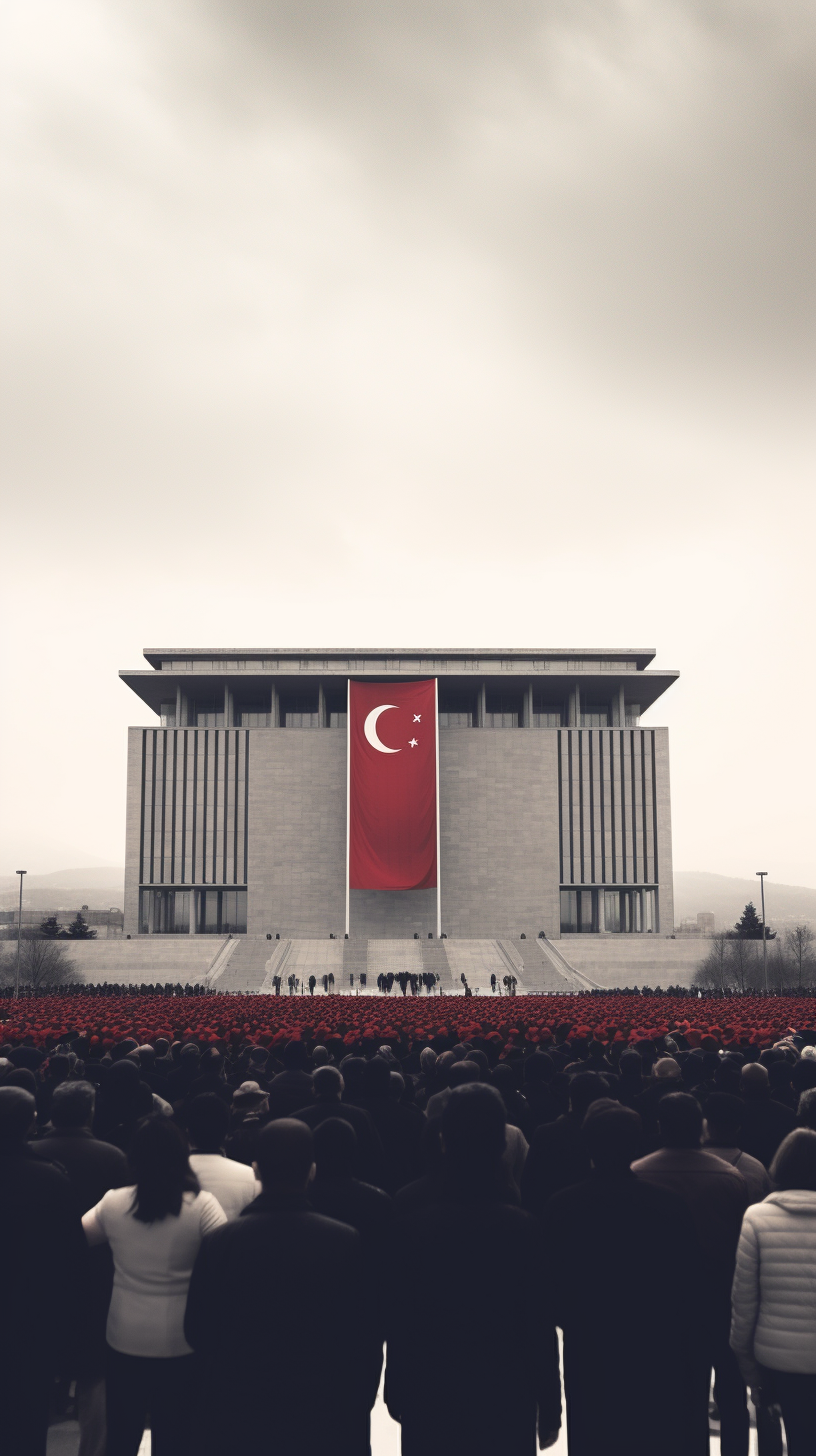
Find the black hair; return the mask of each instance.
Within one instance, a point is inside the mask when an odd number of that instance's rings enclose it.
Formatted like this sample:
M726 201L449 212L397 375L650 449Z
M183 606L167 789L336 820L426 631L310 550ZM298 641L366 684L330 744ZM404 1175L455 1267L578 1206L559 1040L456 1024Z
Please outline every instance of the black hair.
M506 1146L506 1114L502 1099L497 1089L485 1083L475 1082L454 1089L442 1114L441 1125L446 1163L456 1171L464 1173L476 1172L497 1166Z
M187 1145L179 1128L166 1116L146 1118L136 1129L129 1148L129 1163L135 1186L132 1207L133 1216L142 1223L151 1224L170 1215L178 1216L181 1210L183 1194L188 1191L198 1193L199 1183L189 1166Z
M806 1190L816 1192L816 1131L802 1127L793 1130L784 1138L770 1166L769 1175L778 1190Z
M87 1126L91 1120L95 1106L96 1094L94 1086L86 1080L60 1083L53 1092L50 1117L55 1128L74 1128Z
M318 1178L346 1178L352 1175L357 1146L357 1137L354 1128L342 1118L333 1117L324 1119L313 1132L313 1148Z
M24 1142L35 1119L36 1105L34 1096L22 1087L6 1083L0 1090L0 1143L9 1144Z
M305 1123L293 1118L281 1118L268 1123L259 1132L255 1147L255 1157L261 1182L265 1191L274 1186L292 1186L304 1183L314 1160L313 1136L310 1128Z
M589 1071L578 1073L572 1076L569 1082L569 1099L571 1108L574 1113L583 1118L592 1102L609 1096L609 1084L600 1073Z
M192 1099L186 1111L186 1119L191 1141L197 1151L203 1153L218 1153L229 1130L230 1116L229 1108L218 1094L211 1092L201 1094Z
M664 1147L690 1149L699 1147L702 1133L702 1111L696 1099L688 1093L669 1093L659 1101L658 1108L658 1122Z
M597 1099L588 1109L581 1129L582 1139L596 1169L603 1173L624 1173L639 1155L642 1141L642 1122L638 1113L609 1099Z
M721 1091L715 1091L709 1095L704 1104L704 1112L710 1131L730 1134L734 1141L744 1119L745 1105L742 1099L736 1095Z

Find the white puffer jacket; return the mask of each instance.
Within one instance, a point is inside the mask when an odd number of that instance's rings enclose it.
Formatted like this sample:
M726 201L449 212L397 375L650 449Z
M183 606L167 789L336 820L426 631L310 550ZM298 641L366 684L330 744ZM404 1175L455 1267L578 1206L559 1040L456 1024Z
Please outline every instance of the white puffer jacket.
M777 1191L747 1209L743 1219L732 1292L733 1311L730 1343L736 1354L744 1377L749 1383L756 1378L758 1365L793 1373L816 1373L816 1192L801 1190Z

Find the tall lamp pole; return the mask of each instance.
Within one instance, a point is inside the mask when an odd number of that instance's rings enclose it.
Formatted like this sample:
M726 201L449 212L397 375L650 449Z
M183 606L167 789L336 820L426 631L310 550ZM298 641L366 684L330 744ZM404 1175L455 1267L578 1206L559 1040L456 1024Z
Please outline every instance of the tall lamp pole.
M761 897L762 917L763 939L763 966L765 991L767 995L768 989L767 952L766 918L765 913L764 880L768 873L767 870L762 872L755 872L761 881Z
M24 876L27 872L26 870L19 870L15 872L20 876L19 902L18 915L18 929L15 976L15 999L19 998L19 985L21 942L22 907Z

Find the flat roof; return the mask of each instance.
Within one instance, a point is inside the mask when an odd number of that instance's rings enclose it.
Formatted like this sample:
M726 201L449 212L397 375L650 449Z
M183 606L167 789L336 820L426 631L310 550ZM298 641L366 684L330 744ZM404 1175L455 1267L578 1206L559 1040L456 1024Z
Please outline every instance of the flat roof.
M161 669L162 661L173 658L224 659L238 658L317 659L358 658L479 659L499 658L510 659L630 658L637 661L638 670L645 668L656 656L656 648L611 648L585 647L553 648L531 647L522 648L496 647L342 647L255 647L195 647L144 648L143 655L153 668Z

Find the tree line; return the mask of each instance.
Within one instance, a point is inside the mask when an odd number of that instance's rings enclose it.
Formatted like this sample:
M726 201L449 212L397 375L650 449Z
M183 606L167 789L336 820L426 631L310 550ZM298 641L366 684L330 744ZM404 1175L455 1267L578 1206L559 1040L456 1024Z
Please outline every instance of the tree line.
M733 928L717 933L711 938L709 951L695 973L693 984L703 989L749 991L764 988L763 926L753 903L749 902ZM771 989L802 988L816 984L816 936L808 924L798 924L785 932L783 939L772 928L766 926L768 984Z

